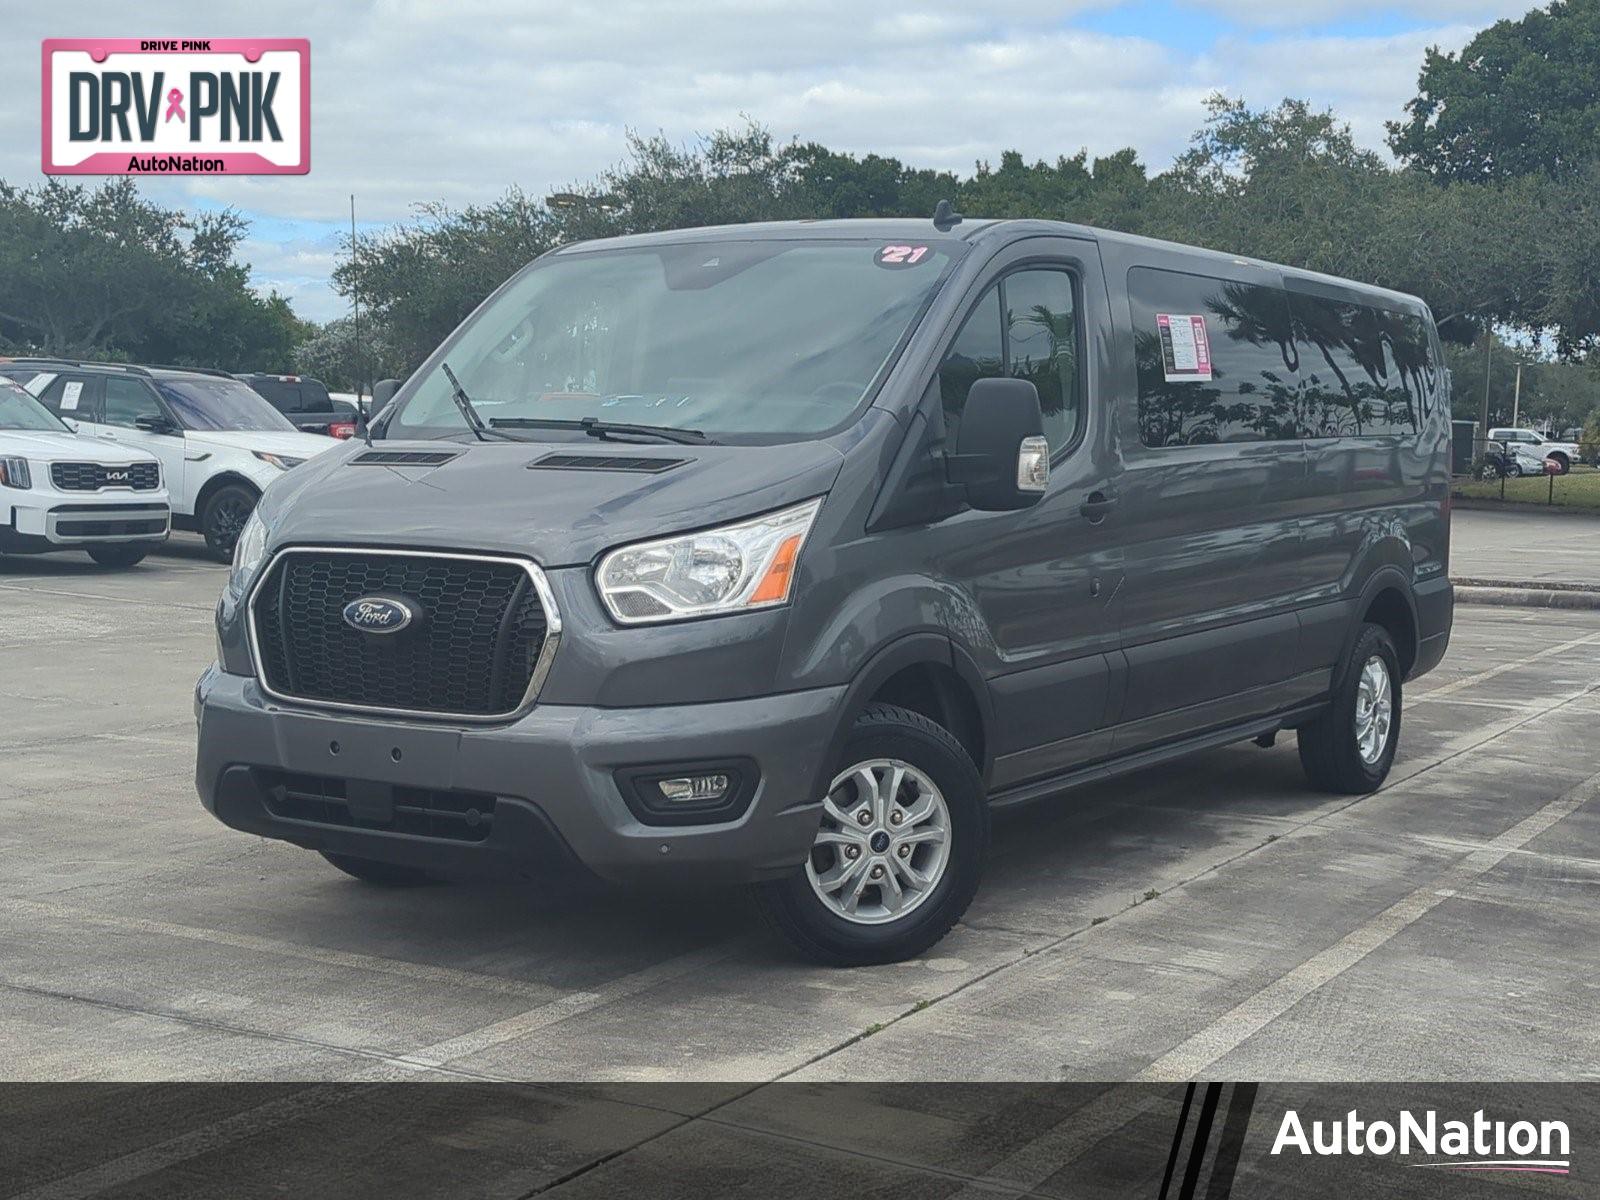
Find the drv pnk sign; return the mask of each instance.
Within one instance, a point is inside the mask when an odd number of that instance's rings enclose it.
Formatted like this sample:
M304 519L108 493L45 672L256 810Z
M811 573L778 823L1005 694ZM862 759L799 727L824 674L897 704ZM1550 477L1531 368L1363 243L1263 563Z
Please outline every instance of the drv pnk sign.
M42 168L46 174L147 175L304 174L310 170L310 55L308 39L46 39L42 44Z

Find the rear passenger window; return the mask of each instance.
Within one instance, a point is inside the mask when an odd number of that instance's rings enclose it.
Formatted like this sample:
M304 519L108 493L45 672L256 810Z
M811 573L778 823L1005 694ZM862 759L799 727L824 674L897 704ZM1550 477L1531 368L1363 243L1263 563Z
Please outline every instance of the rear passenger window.
M1129 297L1135 332L1140 437L1146 447L1161 447L1300 438L1301 423L1294 370L1294 346L1286 295L1278 288L1151 268L1133 268L1129 273Z
M1424 399L1431 395L1433 384L1432 350L1421 318L1350 301L1310 295L1297 290L1289 293L1297 349L1307 438L1383 436L1414 433L1418 428Z
M1053 451L1069 445L1076 436L1081 419L1075 299L1071 274L1060 270L1040 269L1016 272L989 289L961 329L941 365L939 376L948 440L954 441L970 388L978 379L1010 376L1031 381L1039 394L1045 435Z

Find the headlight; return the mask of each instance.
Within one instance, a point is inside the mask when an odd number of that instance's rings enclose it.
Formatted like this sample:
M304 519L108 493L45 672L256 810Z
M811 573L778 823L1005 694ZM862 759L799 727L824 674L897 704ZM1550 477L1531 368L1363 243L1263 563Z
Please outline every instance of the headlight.
M27 459L19 457L0 457L0 485L18 489L31 489L31 475Z
M295 457L260 451L252 451L253 455L258 459L282 470L288 470L301 464L306 461L304 457Z
M775 513L715 529L632 545L610 552L601 562L596 578L601 597L613 617L622 624L663 622L783 604L789 599L797 560L821 502L819 498Z
M229 579L229 589L240 595L247 586L265 558L267 539L267 529L259 514L259 505L251 513L236 542L233 563Z

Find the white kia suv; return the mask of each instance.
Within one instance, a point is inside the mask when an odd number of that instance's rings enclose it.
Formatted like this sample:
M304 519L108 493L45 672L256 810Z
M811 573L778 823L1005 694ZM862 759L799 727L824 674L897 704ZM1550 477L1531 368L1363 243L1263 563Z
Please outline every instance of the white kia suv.
M77 434L11 379L0 376L0 554L27 554L81 548L103 566L132 567L170 534L171 514L160 462L140 449L109 444Z
M174 526L202 532L213 555L230 561L234 545L264 488L285 471L342 443L333 438L301 432L250 387L224 372L38 359L19 359L0 364L0 372L20 382L52 411L86 435L154 455L160 460L171 500Z

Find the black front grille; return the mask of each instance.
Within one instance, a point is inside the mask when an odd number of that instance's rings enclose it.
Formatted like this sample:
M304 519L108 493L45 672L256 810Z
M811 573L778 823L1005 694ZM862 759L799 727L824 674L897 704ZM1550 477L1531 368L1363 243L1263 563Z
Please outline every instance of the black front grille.
M262 770L257 774L264 791L269 812L282 819L350 828L374 829L416 836L468 842L485 841L492 830L496 801L493 795L395 785L367 784L331 777Z
M493 717L516 712L529 690L550 630L547 615L527 568L515 561L388 553L291 550L277 558L255 593L252 615L264 683L279 695L325 703L446 715ZM410 625L392 634L353 629L342 616L349 602L372 595L401 600L416 614Z
M59 490L88 492L111 488L128 488L138 491L155 490L159 485L159 465L153 461L122 465L111 465L88 462L59 462L51 464L51 477L54 487Z

